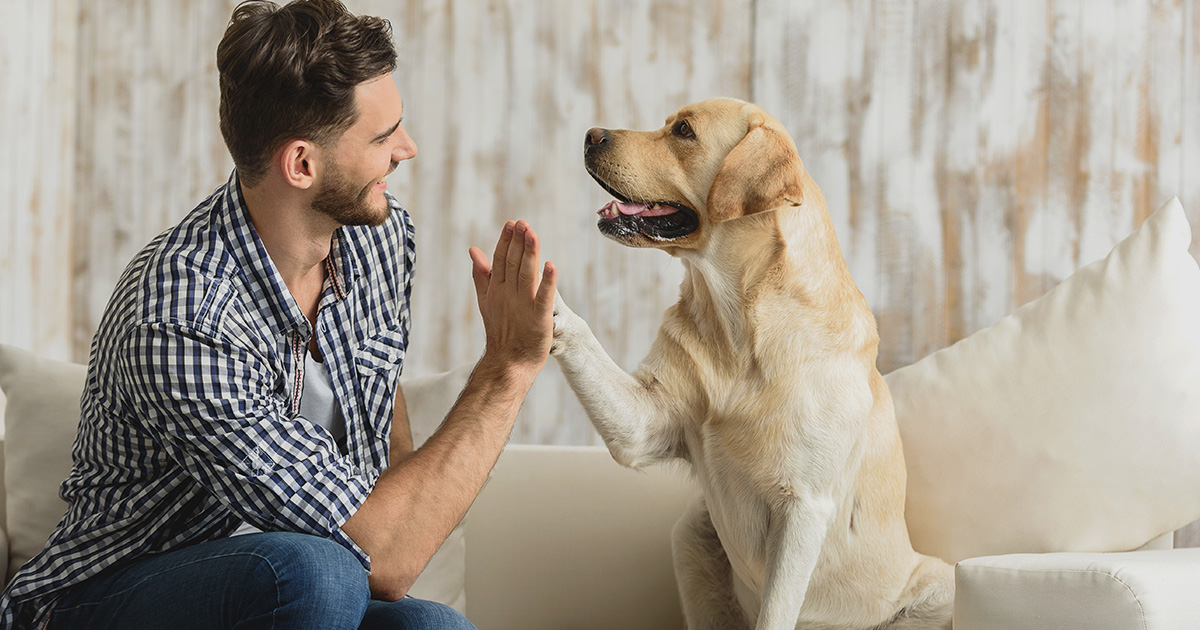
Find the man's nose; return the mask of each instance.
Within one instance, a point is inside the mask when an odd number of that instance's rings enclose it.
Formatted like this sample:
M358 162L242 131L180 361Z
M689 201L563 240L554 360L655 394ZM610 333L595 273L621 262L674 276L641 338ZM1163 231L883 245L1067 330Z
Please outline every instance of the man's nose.
M402 127L399 140L393 150L393 154L392 158L394 162L398 162L415 157L418 151L417 145Z

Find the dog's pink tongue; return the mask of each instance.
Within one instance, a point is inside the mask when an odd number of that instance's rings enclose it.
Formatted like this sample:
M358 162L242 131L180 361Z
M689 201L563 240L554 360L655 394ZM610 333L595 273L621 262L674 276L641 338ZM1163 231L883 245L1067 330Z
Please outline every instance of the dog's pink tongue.
M664 204L657 205L640 203L629 203L613 200L604 206L598 213L603 217L611 219L621 215L642 216L646 217L667 215L679 211L675 207Z
M630 215L636 215L641 214L647 210L649 205L645 204L633 203L626 203L619 201L615 201L618 209L621 214Z

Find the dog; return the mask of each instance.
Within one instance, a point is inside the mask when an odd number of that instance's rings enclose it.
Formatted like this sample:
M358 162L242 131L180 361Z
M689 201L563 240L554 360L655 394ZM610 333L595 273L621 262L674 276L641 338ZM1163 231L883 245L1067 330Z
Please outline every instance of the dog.
M878 335L874 317L847 270L822 193L804 169L792 138L778 121L753 104L733 99L713 99L683 107L655 131L590 129L585 140L586 170L615 200L599 211L598 230L625 246L659 248L680 259L686 270L679 301L669 309L648 355L631 376L612 361L581 318L557 296L552 353L616 462L633 469L664 461L686 461L703 493L672 529L673 561L688 629L876 629L951 628L954 571L946 562L913 551L904 520L906 476L904 457L889 391L876 366Z

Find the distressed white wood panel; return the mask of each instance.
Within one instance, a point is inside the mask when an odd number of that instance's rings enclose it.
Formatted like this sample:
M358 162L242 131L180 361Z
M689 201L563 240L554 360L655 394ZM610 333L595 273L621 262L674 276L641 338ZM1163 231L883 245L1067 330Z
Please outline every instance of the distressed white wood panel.
M1180 198L1191 219L1196 216L1190 213L1200 210L1200 36L1200 3L1196 0L1185 0L1183 8L1183 57L1181 65L1181 75L1182 101L1180 105L1181 153L1179 168L1179 177L1181 189ZM1200 229L1193 228L1192 250L1193 256L1200 256ZM1200 530L1196 536L1200 542Z
M233 167L218 130L217 111L219 94L215 66L216 48L236 2L204 0L174 0L170 2L128 2L117 0L97 0L79 3L78 40L80 66L78 76L75 225L78 235L73 258L74 358L85 361L90 343L117 279L133 256L157 234L176 223L227 178Z
M465 249L474 244L490 252L504 219L529 218L562 272L561 289L621 365L631 370L649 347L662 313L676 298L680 265L660 252L626 249L598 236L593 212L608 200L581 168L582 135L591 126L653 128L681 104L719 94L754 99L789 126L807 167L825 191L850 268L880 320L880 367L891 370L990 324L1106 251L1171 194L1179 194L1194 224L1200 216L1200 84L1196 0L927 0L535 1L349 0L350 9L392 19L402 60L396 74L420 155L393 174L393 190L417 219L420 250L409 373L425 373L476 360L483 346ZM0 233L0 338L54 356L82 360L112 287L134 251L193 207L227 176L231 165L217 130L215 49L235 2L192 0L154 2L56 0L40 4L0 3L0 120L5 140ZM594 443L594 434L552 362L532 393L513 438L520 442Z
M682 272L678 262L660 252L627 249L603 238L595 228L596 211L610 199L587 175L582 164L583 134L592 127L658 128L667 115L686 103L718 95L748 98L750 15L748 1L509 2L351 2L351 9L391 18L402 58L396 76L406 106L406 127L419 146L419 155L392 175L393 190L414 216L418 232L418 264L414 303L414 335L405 370L417 375L475 361L485 347L466 252L474 244L490 254L504 220L527 218L542 237L545 257L559 266L561 294L590 324L618 364L632 370L649 349L664 310L677 299ZM595 443L598 439L552 360L528 397L512 437L516 442Z
M75 0L31 3L0 2L0 136L3 150L0 154L0 342L20 346L57 359L71 358L70 328L73 305L71 275L74 139L75 65L76 53L73 26L77 9ZM4 395L0 395L0 436L3 432Z
M906 364L988 325L1049 289L1080 266L1103 255L1171 195L1181 195L1194 222L1200 215L1189 176L1198 167L1195 125L1198 104L1195 78L1194 2L1115 0L1022 0L1018 2L882 0L836 2L760 0L756 4L754 98L792 130L807 168L825 191L850 268L878 318L881 336L879 364L886 371Z
M59 359L69 356L70 266L62 264L71 250L71 221L74 149L75 49L73 32L60 26L73 23L76 5L70 0L25 5L14 3L0 3L0 77L5 85L0 103L0 137L4 137L0 168L0 245L0 339Z

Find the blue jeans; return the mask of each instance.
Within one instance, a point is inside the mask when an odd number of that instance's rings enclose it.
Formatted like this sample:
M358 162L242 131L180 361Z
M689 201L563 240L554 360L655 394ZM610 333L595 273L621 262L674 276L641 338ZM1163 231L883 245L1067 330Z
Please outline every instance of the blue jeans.
M474 626L452 608L433 602L406 597L396 602L370 600L367 573L352 553L335 542L310 535L291 533L257 533L203 543L159 555L145 557L102 573L64 591L52 608L50 630L166 628L170 630L213 629L311 629L475 630Z

